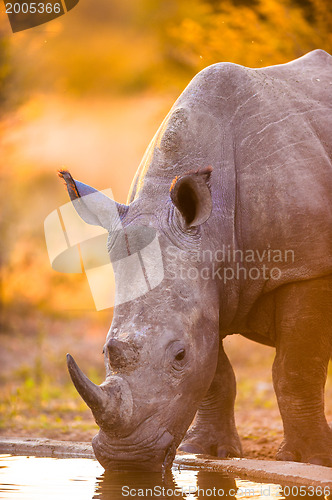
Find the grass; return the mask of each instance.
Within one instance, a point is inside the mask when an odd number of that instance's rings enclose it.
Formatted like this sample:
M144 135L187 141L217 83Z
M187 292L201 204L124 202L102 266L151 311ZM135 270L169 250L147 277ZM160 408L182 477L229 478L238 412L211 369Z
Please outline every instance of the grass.
M40 372L38 379L32 372L20 382L8 382L2 386L0 393L1 400L0 407L1 418L0 423L0 431L5 429L13 433L25 431L28 433L46 430L67 434L77 431L84 433L93 433L98 429L90 413L85 404L79 397L74 387L70 382L62 384L55 381L46 372ZM30 370L26 367L20 372L25 374Z
M68 349L68 345L74 346L89 378L97 383L101 383L103 376L103 367L97 355L102 344L103 333L90 337L81 333L82 327L79 321L76 322L71 334L66 331L63 322L49 319L49 325L44 322L42 328L39 321L23 339L21 333L1 334L1 340L4 348L1 352L0 367L0 435L26 435L45 436L54 438L90 440L92 436L96 434L97 428L90 411L78 394L71 381L65 365L65 354ZM77 332L80 332L80 343L77 342ZM55 336L53 330L58 331Z

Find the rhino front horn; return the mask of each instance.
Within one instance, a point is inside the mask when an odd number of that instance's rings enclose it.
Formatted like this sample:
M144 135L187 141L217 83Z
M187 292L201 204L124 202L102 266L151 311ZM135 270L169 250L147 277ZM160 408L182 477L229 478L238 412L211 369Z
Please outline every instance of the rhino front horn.
M89 379L80 369L71 355L67 353L67 364L70 376L78 392L82 398L90 408L93 412L98 411L104 408L107 404L107 397L103 390L102 390L100 386L96 385L92 382Z
M88 377L82 372L71 355L67 353L67 362L68 370L75 387L82 398L91 410L96 422L102 430L116 434L126 430L131 420L133 405L131 391L125 382L117 376L112 376L99 386L90 381Z

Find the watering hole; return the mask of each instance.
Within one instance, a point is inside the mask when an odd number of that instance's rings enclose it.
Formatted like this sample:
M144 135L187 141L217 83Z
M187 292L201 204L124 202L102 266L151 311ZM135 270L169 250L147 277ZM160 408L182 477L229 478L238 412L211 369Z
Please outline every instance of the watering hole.
M105 472L96 460L81 458L48 458L29 456L0 455L0 498L7 499L37 500L41 499L82 500L99 499L106 500L162 498L174 499L179 498L191 500L217 497L221 498L244 499L249 498L257 500L305 498L318 499L330 499L330 491L325 487L310 487L251 482L216 472L189 469L184 467L174 466L169 476L163 479L160 473L134 472Z

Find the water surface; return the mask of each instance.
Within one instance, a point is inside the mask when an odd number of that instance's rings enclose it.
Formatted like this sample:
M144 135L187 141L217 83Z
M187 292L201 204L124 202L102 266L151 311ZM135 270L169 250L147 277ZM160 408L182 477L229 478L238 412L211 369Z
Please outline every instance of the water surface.
M106 472L97 461L90 459L77 458L73 459L64 459L22 456L0 455L0 498L11 500L51 500L55 499L68 500L87 500L98 499L102 500L159 499L179 499L194 500L211 498L269 500L301 498L305 497L312 500L328 498L328 491L304 490L299 487L281 487L281 485L256 483L235 478L215 472L197 471L175 465L168 477L164 478L158 473L134 472Z

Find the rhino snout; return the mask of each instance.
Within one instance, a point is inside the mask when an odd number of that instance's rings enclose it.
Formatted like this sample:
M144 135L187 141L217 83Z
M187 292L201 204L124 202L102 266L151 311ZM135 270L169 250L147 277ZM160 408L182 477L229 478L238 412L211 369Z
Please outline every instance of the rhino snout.
M105 348L111 366L113 370L128 369L133 369L138 361L138 349L135 345L115 339L110 339L106 344Z

